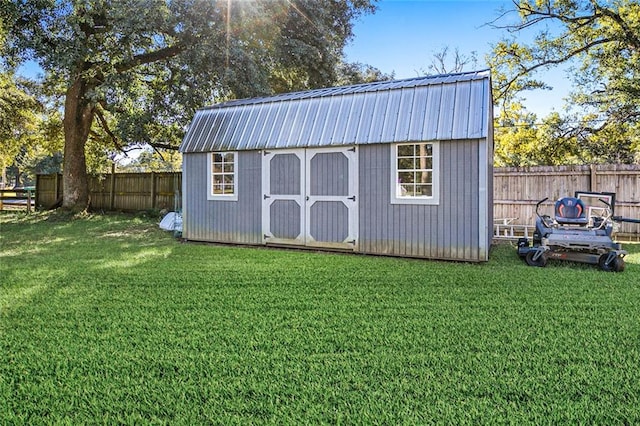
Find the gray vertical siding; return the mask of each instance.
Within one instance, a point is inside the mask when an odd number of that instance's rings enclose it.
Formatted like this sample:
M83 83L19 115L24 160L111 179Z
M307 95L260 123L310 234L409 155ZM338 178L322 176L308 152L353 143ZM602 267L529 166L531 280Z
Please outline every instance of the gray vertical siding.
M479 246L480 230L478 221L479 197L477 189L479 174L479 154L477 141L471 140L441 142L440 147L440 204L436 206L391 204L389 190L391 167L389 146L385 144L360 146L359 171L360 193L359 213L360 217L359 250L366 253L459 260L485 261L485 253L480 253Z
M207 173L207 165L208 157L207 153L197 154L188 154L183 156L183 237L190 240L250 244L262 244L261 216L261 151L246 151L238 153L238 201L213 201L207 200L207 184L209 177Z
M359 234L357 251L374 254L471 261L487 261L487 252L481 247L489 245L490 237L479 220L481 206L491 206L491 200L482 201L478 189L479 175L483 169L479 163L480 147L478 140L457 140L440 142L440 205L412 205L390 204L391 151L388 144L359 146ZM237 201L207 201L207 154L189 153L184 155L184 237L191 240L253 244L262 244L261 151L239 151L238 156L239 197ZM312 221L311 234L318 241L338 242L343 240L347 232L347 218L343 204L334 202L316 202L311 211ZM299 214L292 216L290 207L273 203L271 214L271 229L282 237L295 238L300 231ZM319 169L312 172L318 180L340 192L344 189L333 181L339 172L336 167L337 156L321 155L313 166ZM277 185L285 193L292 189L283 182ZM321 186L311 185L312 191L321 192ZM490 207L484 216L491 219ZM289 156L283 156L282 161L292 160ZM281 169L276 163L274 172Z

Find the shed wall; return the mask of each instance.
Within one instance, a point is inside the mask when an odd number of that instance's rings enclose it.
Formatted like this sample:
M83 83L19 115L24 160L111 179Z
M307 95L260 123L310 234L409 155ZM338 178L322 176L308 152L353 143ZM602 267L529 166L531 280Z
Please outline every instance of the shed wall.
M390 204L389 186L391 169L390 149L388 145L360 146L360 206L360 226L359 251L366 253L444 259L478 261L486 260L486 250L481 249L480 238L486 238L484 227L479 225L480 193L478 189L480 148L477 140L444 141L440 145L440 180L441 188L439 205L406 205Z
M365 253L471 261L486 261L489 244L485 224L481 224L479 217L490 218L490 211L480 215L483 206L491 206L491 199L482 200L488 193L479 191L480 174L488 168L480 165L483 139L440 142L440 204L436 206L426 205L402 205L390 203L391 150L388 144L359 146L359 234L357 251ZM240 151L238 159L238 201L207 201L207 153L189 153L184 155L184 214L183 237L192 240L225 242L245 244L262 244L261 151Z
M226 242L244 244L262 244L261 215L261 151L244 151L238 153L238 201L207 201L207 181L208 177L207 168L208 154L204 153L192 154L183 155L183 238L199 241Z

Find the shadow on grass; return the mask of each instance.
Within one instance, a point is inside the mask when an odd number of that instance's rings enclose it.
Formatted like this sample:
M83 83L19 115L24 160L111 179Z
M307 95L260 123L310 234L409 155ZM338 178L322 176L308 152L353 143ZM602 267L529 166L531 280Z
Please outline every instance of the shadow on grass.
M34 214L0 213L0 224L2 231L0 238L0 261L1 281L0 312L5 313L33 301L56 297L56 293L62 289L107 281L117 272L131 268L144 269L156 259L170 256L174 241L157 227L153 221L127 215L102 215L72 214L53 212L39 212Z

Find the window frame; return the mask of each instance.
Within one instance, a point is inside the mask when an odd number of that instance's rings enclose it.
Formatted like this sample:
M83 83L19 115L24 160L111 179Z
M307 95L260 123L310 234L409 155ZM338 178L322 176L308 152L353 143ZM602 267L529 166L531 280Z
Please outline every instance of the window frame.
M391 204L406 204L429 205L439 205L440 185L440 145L438 141L416 141L410 142L395 143L390 145L391 158L390 199ZM432 189L432 196L406 196L398 195L398 173L398 146L417 145L423 144L431 145L432 149L432 162L431 169L432 177L431 181ZM415 168L412 170L421 170Z
M238 201L238 151L217 151L215 152L209 152L207 156L207 200ZM224 159L227 154L233 154L233 194L214 194L214 172L213 168L214 156L217 154L222 155ZM224 170L221 172L215 172L216 175L231 175L231 173L225 173ZM223 160L223 164L225 164Z

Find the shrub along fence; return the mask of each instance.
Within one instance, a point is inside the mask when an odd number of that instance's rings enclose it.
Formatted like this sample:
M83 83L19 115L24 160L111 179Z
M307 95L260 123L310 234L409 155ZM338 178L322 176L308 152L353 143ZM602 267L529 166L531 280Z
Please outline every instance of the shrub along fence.
M545 212L552 213L554 200L566 196L571 196L577 191L616 192L616 215L640 219L640 165L587 165L585 166L541 166L521 168L494 168L494 215L497 223L507 223L511 225L530 226L535 223L535 204L546 196L550 199L542 206ZM117 173L90 177L91 208L95 210L113 210L132 211L154 209L178 210L181 205L181 173ZM49 208L62 198L62 180L60 175L39 175L37 179L36 206L42 208ZM640 240L640 224L621 223L619 234Z
M173 172L155 173L120 173L91 176L89 180L90 198L90 208L94 210L115 211L136 211L165 209L175 211L181 207L181 172ZM63 189L61 175L38 175L36 181L36 207L41 208L49 208L60 203Z

